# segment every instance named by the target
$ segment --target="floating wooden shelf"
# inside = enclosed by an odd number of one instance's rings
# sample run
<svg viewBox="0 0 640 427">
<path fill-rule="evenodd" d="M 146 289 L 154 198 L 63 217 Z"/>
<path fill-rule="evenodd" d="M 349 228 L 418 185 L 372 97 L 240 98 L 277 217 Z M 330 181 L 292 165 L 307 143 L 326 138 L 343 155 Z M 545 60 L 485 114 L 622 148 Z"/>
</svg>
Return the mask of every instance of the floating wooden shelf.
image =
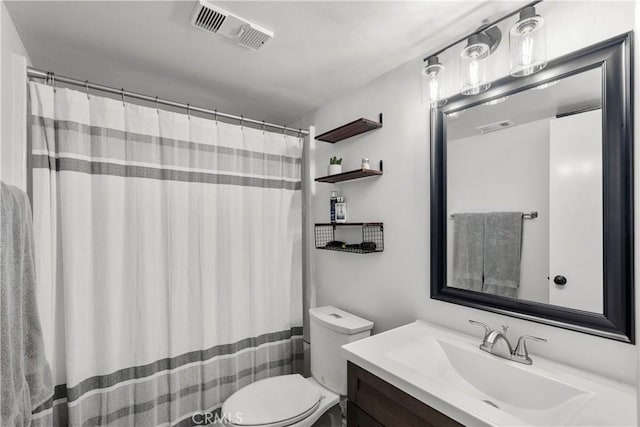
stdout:
<svg viewBox="0 0 640 427">
<path fill-rule="evenodd" d="M 376 129 L 383 127 L 382 113 L 379 114 L 379 123 L 365 118 L 360 118 L 354 121 L 329 131 L 322 134 L 316 137 L 317 140 L 333 143 Z"/>
<path fill-rule="evenodd" d="M 362 254 L 380 252 L 384 252 L 384 230 L 383 223 L 379 222 L 349 222 L 345 223 L 315 223 L 315 247 L 318 249 L 345 252 Z M 336 240 L 336 229 L 342 227 L 360 227 L 362 230 L 362 242 L 358 244 L 350 244 Z"/>
<path fill-rule="evenodd" d="M 343 172 L 343 173 L 316 178 L 315 181 L 319 182 L 334 183 L 363 178 L 375 176 L 379 176 L 383 175 L 382 164 L 381 165 L 381 170 L 359 169 L 351 171 Z"/>
</svg>

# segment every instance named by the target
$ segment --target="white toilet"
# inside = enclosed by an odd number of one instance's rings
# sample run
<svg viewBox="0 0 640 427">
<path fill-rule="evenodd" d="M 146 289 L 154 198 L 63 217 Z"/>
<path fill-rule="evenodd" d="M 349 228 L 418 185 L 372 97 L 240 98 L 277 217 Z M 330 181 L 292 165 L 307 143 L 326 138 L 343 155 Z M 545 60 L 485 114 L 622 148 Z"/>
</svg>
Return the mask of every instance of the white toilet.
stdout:
<svg viewBox="0 0 640 427">
<path fill-rule="evenodd" d="M 228 427 L 283 427 L 287 426 L 302 427 L 309 427 L 329 409 L 338 403 L 341 395 L 347 395 L 347 362 L 341 354 L 341 346 L 369 336 L 374 323 L 330 306 L 310 309 L 311 367 L 312 377 L 305 378 L 298 374 L 284 375 L 260 380 L 237 391 L 224 402 L 221 412 Z"/>
</svg>

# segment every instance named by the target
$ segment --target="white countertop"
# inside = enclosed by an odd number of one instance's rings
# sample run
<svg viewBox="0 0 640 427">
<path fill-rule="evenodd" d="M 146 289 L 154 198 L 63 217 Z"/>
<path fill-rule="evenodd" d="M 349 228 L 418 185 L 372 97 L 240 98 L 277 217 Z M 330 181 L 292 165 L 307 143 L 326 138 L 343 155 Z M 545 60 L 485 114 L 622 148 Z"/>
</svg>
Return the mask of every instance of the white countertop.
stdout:
<svg viewBox="0 0 640 427">
<path fill-rule="evenodd" d="M 342 351 L 347 360 L 363 368 L 412 396 L 464 425 L 483 426 L 527 426 L 538 425 L 595 426 L 636 426 L 636 409 L 637 395 L 634 387 L 533 355 L 534 364 L 530 366 L 503 359 L 479 350 L 481 338 L 469 336 L 421 321 L 416 322 L 345 345 Z M 496 403 L 499 409 L 487 404 L 487 399 Z"/>
</svg>

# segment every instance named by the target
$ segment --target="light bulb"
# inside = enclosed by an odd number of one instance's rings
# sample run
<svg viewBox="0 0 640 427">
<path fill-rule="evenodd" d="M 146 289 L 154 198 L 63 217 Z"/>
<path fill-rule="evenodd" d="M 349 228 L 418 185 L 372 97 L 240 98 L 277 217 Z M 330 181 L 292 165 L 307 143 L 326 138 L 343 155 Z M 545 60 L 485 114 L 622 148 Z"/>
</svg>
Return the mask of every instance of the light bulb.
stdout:
<svg viewBox="0 0 640 427">
<path fill-rule="evenodd" d="M 547 64 L 546 55 L 546 41 L 544 19 L 539 15 L 537 15 L 533 6 L 523 8 L 520 14 L 519 20 L 514 24 L 509 33 L 510 45 L 510 61 L 511 63 L 510 74 L 518 77 L 530 75 L 545 68 Z"/>
<path fill-rule="evenodd" d="M 524 66 L 530 66 L 532 62 L 533 52 L 533 39 L 530 37 L 523 37 L 521 45 L 521 64 Z"/>
<path fill-rule="evenodd" d="M 422 70 L 423 82 L 423 99 L 430 104 L 431 107 L 438 107 L 443 105 L 448 101 L 442 94 L 442 85 L 440 79 L 441 72 L 446 68 L 443 65 L 439 63 L 437 56 L 428 58 L 427 66 Z"/>
<path fill-rule="evenodd" d="M 429 95 L 431 103 L 437 102 L 438 101 L 439 91 L 439 87 L 437 79 L 431 78 L 429 82 Z"/>
<path fill-rule="evenodd" d="M 479 68 L 478 61 L 474 59 L 474 60 L 471 61 L 469 68 L 469 83 L 473 86 L 477 86 L 480 81 L 479 72 Z"/>
<path fill-rule="evenodd" d="M 486 60 L 490 54 L 490 48 L 488 44 L 480 40 L 479 41 L 477 36 L 469 39 L 468 45 L 463 49 L 460 55 L 460 64 L 461 86 L 460 92 L 465 95 L 475 95 L 490 89 L 491 83 L 485 81 L 486 69 Z"/>
</svg>

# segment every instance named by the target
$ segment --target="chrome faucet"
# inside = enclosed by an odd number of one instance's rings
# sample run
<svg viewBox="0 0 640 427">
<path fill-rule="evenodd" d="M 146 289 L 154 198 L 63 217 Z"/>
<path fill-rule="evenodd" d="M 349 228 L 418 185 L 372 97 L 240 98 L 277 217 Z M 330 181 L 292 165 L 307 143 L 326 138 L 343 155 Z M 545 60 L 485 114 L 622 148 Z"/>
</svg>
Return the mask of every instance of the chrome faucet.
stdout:
<svg viewBox="0 0 640 427">
<path fill-rule="evenodd" d="M 518 340 L 514 351 L 507 337 L 507 326 L 502 325 L 502 331 L 493 330 L 485 324 L 469 319 L 469 323 L 479 326 L 482 326 L 485 330 L 485 334 L 480 349 L 491 354 L 520 363 L 531 365 L 533 362 L 529 356 L 526 344 L 527 340 L 531 340 L 539 342 L 547 342 L 547 340 L 542 338 L 526 335 L 521 336 Z"/>
</svg>

